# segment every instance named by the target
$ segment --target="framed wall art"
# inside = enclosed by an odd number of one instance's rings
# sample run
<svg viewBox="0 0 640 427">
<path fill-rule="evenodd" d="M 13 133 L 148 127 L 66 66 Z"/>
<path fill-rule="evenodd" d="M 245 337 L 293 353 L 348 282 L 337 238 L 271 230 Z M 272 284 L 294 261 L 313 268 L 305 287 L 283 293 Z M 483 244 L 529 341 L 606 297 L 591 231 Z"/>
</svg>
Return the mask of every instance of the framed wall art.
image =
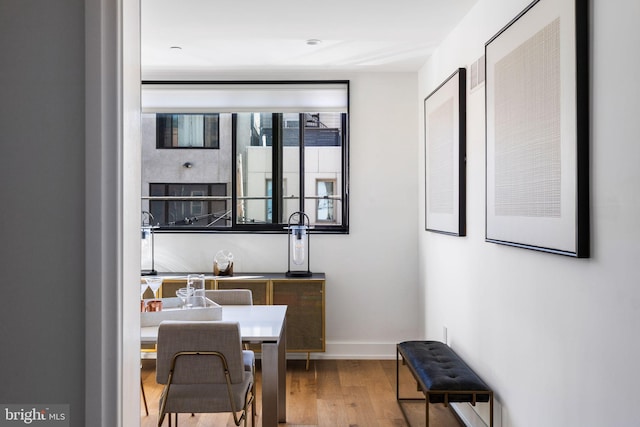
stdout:
<svg viewBox="0 0 640 427">
<path fill-rule="evenodd" d="M 589 129 L 587 0 L 536 0 L 485 44 L 486 159 L 486 241 L 576 257 L 589 257 Z"/>
<path fill-rule="evenodd" d="M 466 177 L 465 167 L 466 158 L 466 68 L 459 68 L 424 100 L 425 152 L 425 230 L 463 237 L 466 233 L 465 199 Z"/>
</svg>

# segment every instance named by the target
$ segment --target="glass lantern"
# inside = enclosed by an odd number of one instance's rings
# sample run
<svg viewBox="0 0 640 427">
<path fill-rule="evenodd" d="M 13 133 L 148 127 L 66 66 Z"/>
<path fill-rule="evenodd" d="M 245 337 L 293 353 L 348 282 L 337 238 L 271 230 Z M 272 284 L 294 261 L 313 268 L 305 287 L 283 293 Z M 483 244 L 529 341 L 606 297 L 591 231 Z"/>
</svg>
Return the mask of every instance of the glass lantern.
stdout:
<svg viewBox="0 0 640 427">
<path fill-rule="evenodd" d="M 310 277 L 312 274 L 310 270 L 309 241 L 309 233 L 310 227 L 309 222 L 309 218 L 304 212 L 294 212 L 288 219 L 288 251 L 288 270 L 286 274 L 287 277 Z"/>
<path fill-rule="evenodd" d="M 141 276 L 157 275 L 157 271 L 155 270 L 154 261 L 155 254 L 154 251 L 154 229 L 159 227 L 153 224 L 154 218 L 152 214 L 147 211 L 142 211 L 141 232 Z"/>
</svg>

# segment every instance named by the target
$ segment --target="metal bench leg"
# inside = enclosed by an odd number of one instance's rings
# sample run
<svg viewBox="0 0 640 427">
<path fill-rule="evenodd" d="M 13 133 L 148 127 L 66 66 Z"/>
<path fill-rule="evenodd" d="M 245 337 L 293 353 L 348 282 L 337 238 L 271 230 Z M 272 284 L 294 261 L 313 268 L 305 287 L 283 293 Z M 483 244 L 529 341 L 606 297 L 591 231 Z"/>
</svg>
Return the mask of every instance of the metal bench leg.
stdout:
<svg viewBox="0 0 640 427">
<path fill-rule="evenodd" d="M 429 427 L 429 395 L 425 396 L 425 427 Z"/>
<path fill-rule="evenodd" d="M 489 398 L 490 408 L 490 427 L 493 427 L 494 409 L 493 404 L 494 404 L 493 397 L 493 393 L 491 393 Z"/>
<path fill-rule="evenodd" d="M 397 349 L 396 352 L 396 398 L 398 402 L 400 400 L 399 393 L 399 353 Z"/>
<path fill-rule="evenodd" d="M 429 423 L 428 416 L 428 398 L 424 392 L 416 382 L 419 391 L 422 391 L 425 397 L 424 399 L 420 398 L 402 397 L 400 395 L 399 385 L 400 379 L 400 364 L 402 361 L 402 365 L 406 365 L 406 361 L 404 359 L 400 360 L 400 354 L 397 348 L 396 355 L 396 397 L 398 405 L 402 413 L 406 423 L 410 427 L 411 425 L 408 414 L 404 407 L 403 402 L 419 402 L 425 399 L 426 403 L 427 421 L 427 427 Z"/>
</svg>

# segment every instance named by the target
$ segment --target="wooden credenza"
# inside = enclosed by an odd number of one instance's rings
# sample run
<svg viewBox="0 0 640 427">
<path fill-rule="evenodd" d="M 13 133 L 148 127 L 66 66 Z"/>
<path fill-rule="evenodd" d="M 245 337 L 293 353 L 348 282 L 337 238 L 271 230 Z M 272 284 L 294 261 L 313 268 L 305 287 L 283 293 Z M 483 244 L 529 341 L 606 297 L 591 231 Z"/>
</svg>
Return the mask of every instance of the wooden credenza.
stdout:
<svg viewBox="0 0 640 427">
<path fill-rule="evenodd" d="M 314 273 L 311 277 L 299 278 L 292 278 L 280 273 L 234 273 L 234 276 L 216 276 L 205 274 L 205 289 L 248 289 L 252 291 L 254 305 L 288 305 L 286 320 L 286 344 L 287 352 L 295 352 L 308 353 L 325 351 L 325 273 Z M 188 273 L 158 273 L 164 279 L 159 296 L 174 297 L 177 289 L 186 286 L 186 277 Z M 145 298 L 151 298 L 152 295 L 148 289 Z"/>
</svg>

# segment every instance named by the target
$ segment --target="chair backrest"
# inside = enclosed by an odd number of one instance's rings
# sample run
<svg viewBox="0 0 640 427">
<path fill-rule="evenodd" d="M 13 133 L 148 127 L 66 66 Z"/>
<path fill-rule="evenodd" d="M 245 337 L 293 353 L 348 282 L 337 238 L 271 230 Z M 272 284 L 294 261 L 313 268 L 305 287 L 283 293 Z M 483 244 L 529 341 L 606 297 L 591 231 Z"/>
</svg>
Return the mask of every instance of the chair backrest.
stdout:
<svg viewBox="0 0 640 427">
<path fill-rule="evenodd" d="M 244 378 L 244 365 L 239 323 L 235 322 L 209 321 L 164 321 L 159 324 L 157 347 L 156 380 L 159 384 L 166 384 L 174 355 L 179 352 L 188 351 L 216 351 L 222 353 L 226 358 L 232 383 L 241 383 Z M 214 356 L 187 356 L 178 357 L 174 371 L 172 382 L 176 384 L 218 384 L 226 382 L 221 360 Z"/>
<path fill-rule="evenodd" d="M 220 305 L 253 305 L 252 292 L 248 289 L 219 289 L 217 290 L 205 290 L 205 296 L 212 301 Z"/>
</svg>

